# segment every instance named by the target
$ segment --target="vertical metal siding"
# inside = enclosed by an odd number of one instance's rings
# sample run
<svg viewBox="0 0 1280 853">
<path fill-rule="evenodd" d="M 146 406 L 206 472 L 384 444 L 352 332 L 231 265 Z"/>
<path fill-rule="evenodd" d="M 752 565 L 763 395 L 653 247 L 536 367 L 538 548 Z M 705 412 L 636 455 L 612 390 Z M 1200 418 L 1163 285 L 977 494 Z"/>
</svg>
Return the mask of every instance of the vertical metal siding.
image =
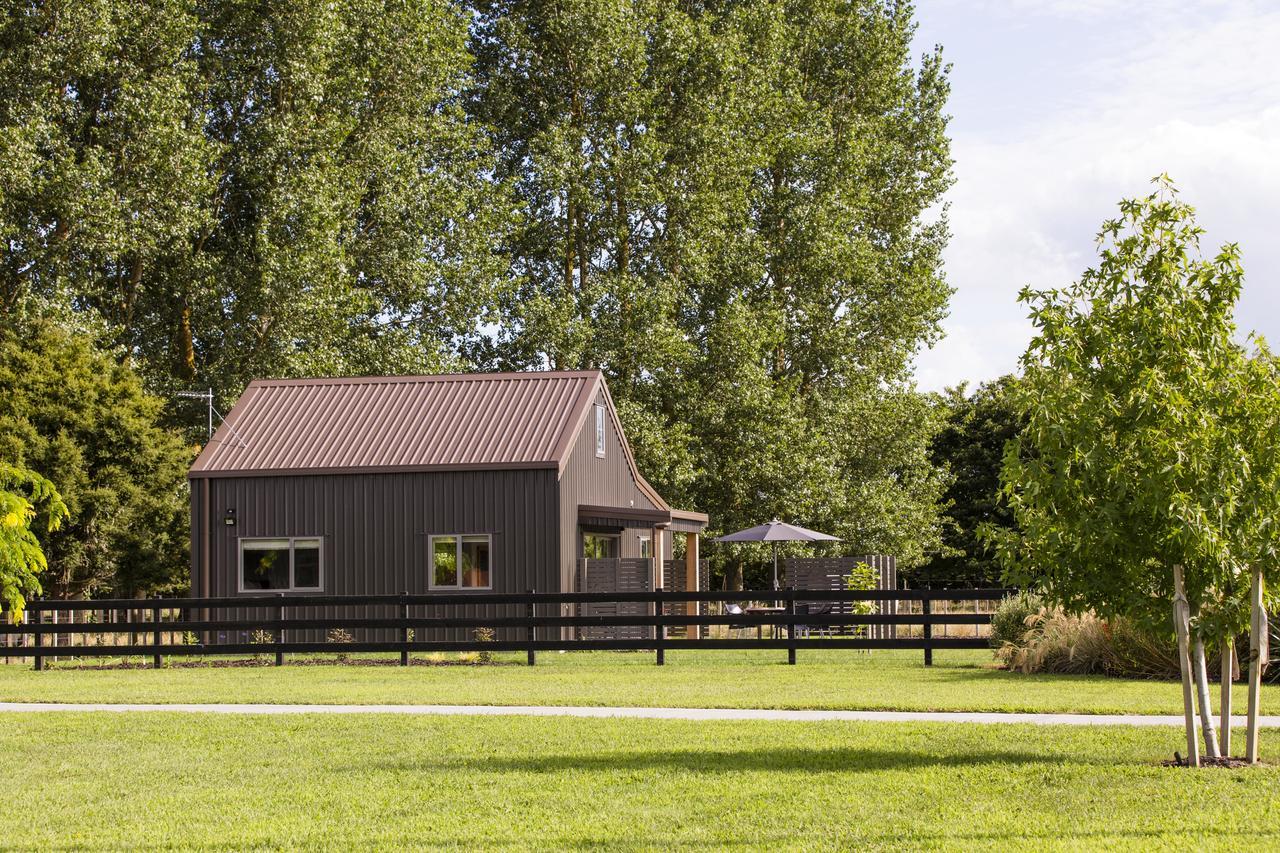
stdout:
<svg viewBox="0 0 1280 853">
<path fill-rule="evenodd" d="M 628 464 L 622 445 L 622 439 L 615 429 L 612 417 L 605 418 L 606 450 L 603 459 L 595 455 L 595 419 L 593 410 L 588 415 L 574 443 L 560 480 L 559 512 L 560 583 L 565 591 L 573 590 L 580 539 L 578 526 L 577 509 L 579 505 L 630 507 L 642 509 L 658 509 L 637 484 Z M 624 531 L 620 557 L 639 557 L 638 539 Z M 602 388 L 591 405 L 608 405 Z"/>
<path fill-rule="evenodd" d="M 323 581 L 325 594 L 430 594 L 428 536 L 434 533 L 492 533 L 492 582 L 494 591 L 560 590 L 555 471 L 548 469 L 436 472 L 218 478 L 211 480 L 211 498 L 218 521 L 229 507 L 236 509 L 237 525 L 214 528 L 212 596 L 238 596 L 239 538 L 321 536 L 324 550 Z M 478 605 L 461 611 L 469 615 L 499 615 L 499 608 Z M 198 542 L 199 519 L 193 510 L 193 544 Z"/>
</svg>

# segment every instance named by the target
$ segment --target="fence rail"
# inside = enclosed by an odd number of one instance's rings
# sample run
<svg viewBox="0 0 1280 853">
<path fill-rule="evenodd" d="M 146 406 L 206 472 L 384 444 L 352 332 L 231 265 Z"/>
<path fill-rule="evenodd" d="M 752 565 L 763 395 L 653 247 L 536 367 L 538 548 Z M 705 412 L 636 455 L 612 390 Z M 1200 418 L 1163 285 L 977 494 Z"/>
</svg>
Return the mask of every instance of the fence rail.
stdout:
<svg viewBox="0 0 1280 853">
<path fill-rule="evenodd" d="M 404 666 L 413 652 L 525 651 L 532 666 L 538 651 L 599 650 L 651 650 L 661 666 L 666 649 L 785 649 L 792 664 L 798 651 L 809 649 L 921 649 L 928 666 L 934 650 L 984 648 L 988 640 L 979 636 L 934 636 L 933 626 L 990 625 L 991 613 L 933 613 L 933 601 L 997 601 L 1009 592 L 1003 589 L 855 591 L 824 589 L 787 589 L 764 591 L 692 591 L 432 594 L 428 595 L 272 595 L 211 598 L 127 599 L 29 602 L 23 621 L 16 624 L 0 613 L 0 658 L 32 659 L 36 669 L 42 669 L 46 658 L 149 656 L 158 668 L 167 656 L 274 654 L 277 666 L 289 655 L 321 652 L 396 653 Z M 803 612 L 797 602 L 847 604 L 884 601 L 920 603 L 895 613 Z M 414 614 L 413 609 L 456 610 L 477 605 L 504 605 L 510 615 Z M 632 605 L 630 613 L 574 615 L 564 612 L 583 602 Z M 621 626 L 639 628 L 645 637 L 585 637 L 583 629 Z M 720 614 L 670 612 L 666 605 L 691 602 L 720 604 Z M 670 636 L 670 630 L 719 626 L 729 636 L 701 638 Z M 869 630 L 875 626 L 920 626 L 920 636 L 896 637 Z M 416 638 L 417 631 L 471 632 L 465 639 Z M 342 632 L 349 641 L 316 640 L 306 634 L 319 631 Z M 724 605 L 761 604 L 755 612 L 727 613 Z M 475 636 L 477 628 L 506 634 L 486 641 Z M 255 642 L 218 639 L 236 633 L 254 635 Z M 384 634 L 396 639 L 366 638 L 345 632 Z M 316 616 L 317 607 L 341 612 Z M 222 610 L 235 611 L 220 619 L 216 614 Z M 732 636 L 735 630 L 755 636 Z M 360 614 L 381 607 L 375 615 Z"/>
</svg>

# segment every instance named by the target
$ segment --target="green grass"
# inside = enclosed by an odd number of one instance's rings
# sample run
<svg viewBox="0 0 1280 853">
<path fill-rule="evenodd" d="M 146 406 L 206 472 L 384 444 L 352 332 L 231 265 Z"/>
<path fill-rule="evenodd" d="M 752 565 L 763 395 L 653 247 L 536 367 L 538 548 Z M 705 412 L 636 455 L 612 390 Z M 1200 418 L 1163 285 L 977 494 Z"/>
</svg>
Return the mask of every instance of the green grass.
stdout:
<svg viewBox="0 0 1280 853">
<path fill-rule="evenodd" d="M 1176 728 L 987 726 L 947 724 L 808 723 L 305 715 L 278 717 L 166 714 L 47 713 L 0 716 L 0 746 L 9 806 L 0 827 L 0 849 L 179 848 L 242 849 L 313 847 L 355 849 L 422 846 L 652 849 L 732 846 L 795 849 L 937 847 L 1023 849 L 1260 849 L 1280 844 L 1280 768 L 1188 771 L 1157 766 L 1180 742 Z M 1264 754 L 1280 751 L 1280 732 L 1263 734 Z"/>
<path fill-rule="evenodd" d="M 530 704 L 707 707 L 926 710 L 1172 714 L 1182 711 L 1177 683 L 1053 675 L 1027 676 L 993 669 L 988 652 L 937 652 L 935 667 L 924 669 L 919 653 L 899 652 L 854 653 L 835 651 L 801 653 L 797 666 L 785 666 L 785 652 L 668 652 L 666 667 L 655 667 L 649 654 L 599 653 L 542 654 L 534 669 L 508 662 L 497 666 L 344 666 L 328 665 L 240 668 L 193 668 L 33 671 L 29 665 L 0 665 L 0 701 L 75 702 L 154 702 Z M 1280 706 L 1280 687 L 1264 687 L 1264 709 Z M 1244 709 L 1244 688 L 1237 689 L 1236 707 Z"/>
</svg>

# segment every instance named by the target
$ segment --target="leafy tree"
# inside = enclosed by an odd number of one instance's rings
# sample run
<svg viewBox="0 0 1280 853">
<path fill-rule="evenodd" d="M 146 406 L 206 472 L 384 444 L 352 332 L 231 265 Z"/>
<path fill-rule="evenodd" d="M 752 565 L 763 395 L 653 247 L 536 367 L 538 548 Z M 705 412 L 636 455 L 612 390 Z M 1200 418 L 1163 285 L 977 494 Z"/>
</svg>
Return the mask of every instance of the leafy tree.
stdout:
<svg viewBox="0 0 1280 853">
<path fill-rule="evenodd" d="M 1121 203 L 1119 217 L 1105 223 L 1099 237 L 1101 261 L 1075 284 L 1060 290 L 1022 291 L 1037 332 L 1022 360 L 1024 379 L 1013 386 L 1013 400 L 1028 422 L 1004 455 L 1003 492 L 1018 529 L 991 531 L 1015 584 L 1035 586 L 1070 611 L 1093 610 L 1103 617 L 1124 616 L 1168 633 L 1175 565 L 1185 569 L 1203 727 L 1211 756 L 1214 737 L 1203 664 L 1203 643 L 1245 629 L 1247 609 L 1242 605 L 1252 566 L 1274 577 L 1278 484 L 1274 434 L 1280 422 L 1280 395 L 1275 362 L 1261 341 L 1252 359 L 1236 340 L 1232 315 L 1243 277 L 1236 245 L 1225 245 L 1212 260 L 1198 257 L 1199 230 L 1191 207 L 1177 199 L 1173 185 L 1163 178 L 1153 195 Z"/>
<path fill-rule="evenodd" d="M 21 620 L 26 595 L 39 594 L 41 587 L 37 576 L 48 566 L 34 528 L 33 523 L 50 532 L 57 529 L 68 512 L 53 484 L 32 471 L 6 464 L 0 464 L 0 606 L 4 607 L 10 620 L 15 623 Z"/>
<path fill-rule="evenodd" d="M 64 299 L 97 311 L 123 329 L 132 330 L 149 302 L 177 299 L 172 280 L 161 277 L 161 265 L 191 254 L 191 235 L 207 224 L 214 181 L 208 167 L 213 151 L 201 133 L 197 69 L 188 55 L 199 25 L 191 5 L 183 0 L 160 0 L 154 3 L 110 2 L 75 4 L 36 2 L 13 7 L 0 21 L 0 315 L 13 313 L 27 295 Z M 167 346 L 175 328 L 161 337 Z"/>
<path fill-rule="evenodd" d="M 44 472 L 68 510 L 65 523 L 43 539 L 48 568 L 44 590 L 61 599 L 104 591 L 124 595 L 173 590 L 186 583 L 188 503 L 185 475 L 195 450 L 161 425 L 162 400 L 145 393 L 136 374 L 109 354 L 98 350 L 90 339 L 49 321 L 29 323 L 23 332 L 0 332 L 0 398 L 7 402 L 0 414 L 0 460 Z"/>
<path fill-rule="evenodd" d="M 467 16 L 452 4 L 430 0 L 402 4 L 369 0 L 207 3 L 172 0 L 143 4 L 120 0 L 74 5 L 38 0 L 0 20 L 0 321 L 30 295 L 63 301 L 106 320 L 110 342 L 122 346 L 155 391 L 210 384 L 232 398 L 252 376 L 433 370 L 454 363 L 455 350 L 477 336 L 504 281 L 491 247 L 502 238 L 509 206 L 493 181 L 485 140 L 460 108 L 468 70 Z"/>
<path fill-rule="evenodd" d="M 1006 444 L 1017 435 L 1021 427 L 1021 420 L 1009 395 L 1014 378 L 1006 376 L 991 382 L 981 384 L 970 394 L 965 384 L 948 389 L 938 402 L 944 407 L 946 423 L 933 439 L 929 454 L 934 464 L 949 471 L 953 478 L 944 495 L 943 551 L 910 574 L 915 582 L 938 585 L 983 586 L 1000 584 L 1002 569 L 995 555 L 979 534 L 984 525 L 1013 528 L 1012 511 L 999 501 L 1000 473 Z"/>
<path fill-rule="evenodd" d="M 777 515 L 842 535 L 864 549 L 891 549 L 909 563 L 937 544 L 938 526 L 934 506 L 943 482 L 927 459 L 928 435 L 936 420 L 909 386 L 909 360 L 921 343 L 934 337 L 949 292 L 938 271 L 947 226 L 924 216 L 951 181 L 946 127 L 947 74 L 937 51 L 911 62 L 912 8 L 871 0 L 758 0 L 688 5 L 667 0 L 621 5 L 584 0 L 556 4 L 478 0 L 472 42 L 477 61 L 471 112 L 491 128 L 502 174 L 516 189 L 523 217 L 504 250 L 519 287 L 503 306 L 504 323 L 485 362 L 509 366 L 598 367 L 606 371 L 642 465 L 668 498 L 707 509 L 723 530 Z"/>
</svg>

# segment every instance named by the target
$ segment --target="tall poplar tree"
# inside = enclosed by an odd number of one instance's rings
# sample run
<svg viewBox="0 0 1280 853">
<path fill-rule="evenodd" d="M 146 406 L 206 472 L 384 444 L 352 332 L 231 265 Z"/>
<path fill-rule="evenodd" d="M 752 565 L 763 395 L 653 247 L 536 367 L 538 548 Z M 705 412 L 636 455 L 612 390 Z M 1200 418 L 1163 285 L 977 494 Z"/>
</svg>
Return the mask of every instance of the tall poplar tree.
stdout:
<svg viewBox="0 0 1280 853">
<path fill-rule="evenodd" d="M 909 4 L 823 0 L 755 0 L 690 4 L 666 0 L 621 4 L 598 0 L 497 2 L 477 2 L 472 46 L 477 59 L 473 114 L 492 127 L 503 176 L 517 187 L 524 221 L 505 248 L 520 288 L 508 303 L 491 362 L 514 366 L 599 367 L 608 375 L 642 464 L 668 497 L 710 511 L 721 530 L 776 514 L 830 529 L 864 548 L 883 549 L 915 562 L 938 541 L 935 501 L 943 483 L 926 454 L 936 415 L 910 388 L 910 360 L 920 345 L 935 338 L 949 292 L 939 271 L 946 221 L 926 216 L 951 181 L 944 107 L 949 85 L 939 52 L 911 57 L 912 10 Z"/>
<path fill-rule="evenodd" d="M 96 315 L 155 390 L 211 385 L 230 398 L 253 376 L 428 370 L 451 364 L 464 341 L 478 336 L 506 272 L 492 253 L 509 214 L 482 136 L 467 120 L 460 101 L 468 79 L 467 16 L 448 0 L 245 2 L 103 0 L 83 5 L 40 0 L 12 8 L 0 20 L 0 322 L 17 322 L 24 300 L 35 297 Z"/>
</svg>

